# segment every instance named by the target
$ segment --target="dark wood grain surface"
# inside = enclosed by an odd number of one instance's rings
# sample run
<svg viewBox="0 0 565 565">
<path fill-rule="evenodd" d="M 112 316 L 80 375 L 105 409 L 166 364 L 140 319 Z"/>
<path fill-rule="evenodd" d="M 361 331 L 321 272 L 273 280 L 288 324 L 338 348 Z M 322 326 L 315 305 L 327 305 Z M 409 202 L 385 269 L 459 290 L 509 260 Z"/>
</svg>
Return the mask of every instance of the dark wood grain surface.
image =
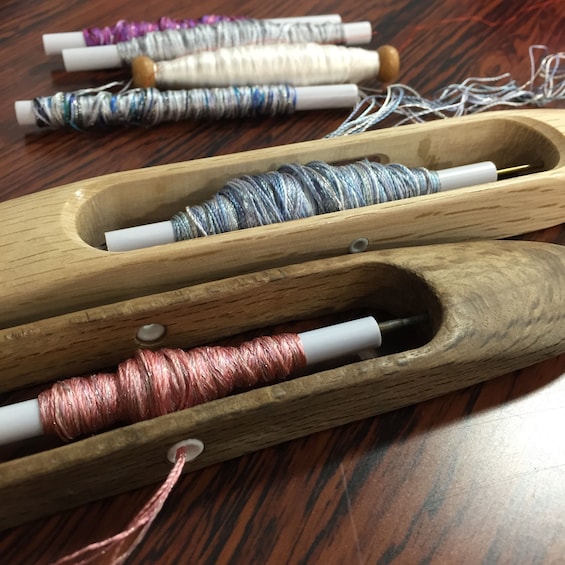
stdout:
<svg viewBox="0 0 565 565">
<path fill-rule="evenodd" d="M 184 476 L 144 541 L 131 558 L 130 563 L 270 563 L 502 563 L 564 563 L 565 548 L 565 360 L 562 356 L 473 388 L 375 418 L 316 435 Z M 316 112 L 281 118 L 212 123 L 179 123 L 144 129 L 86 132 L 24 132 L 16 125 L 13 100 L 101 84 L 124 76 L 123 72 L 65 74 L 59 60 L 43 55 L 41 33 L 77 30 L 86 25 L 109 24 L 121 18 L 154 19 L 162 15 L 181 17 L 218 13 L 268 17 L 340 12 L 346 21 L 371 20 L 375 31 L 374 46 L 389 42 L 401 50 L 403 81 L 428 96 L 440 87 L 473 76 L 492 76 L 509 70 L 519 83 L 529 78 L 528 46 L 543 43 L 553 52 L 565 48 L 565 5 L 561 0 L 532 2 L 457 0 L 385 0 L 375 3 L 288 0 L 274 4 L 252 0 L 236 3 L 227 0 L 193 1 L 187 7 L 171 0 L 147 0 L 143 2 L 4 0 L 0 8 L 1 93 L 0 98 L 0 199 L 4 200 L 101 174 L 312 139 L 332 131 L 345 117 L 344 111 Z M 9 564 L 47 563 L 122 528 L 155 490 L 149 487 L 0 533 L 0 562 Z M 565 244 L 564 225 L 525 237 Z"/>
</svg>

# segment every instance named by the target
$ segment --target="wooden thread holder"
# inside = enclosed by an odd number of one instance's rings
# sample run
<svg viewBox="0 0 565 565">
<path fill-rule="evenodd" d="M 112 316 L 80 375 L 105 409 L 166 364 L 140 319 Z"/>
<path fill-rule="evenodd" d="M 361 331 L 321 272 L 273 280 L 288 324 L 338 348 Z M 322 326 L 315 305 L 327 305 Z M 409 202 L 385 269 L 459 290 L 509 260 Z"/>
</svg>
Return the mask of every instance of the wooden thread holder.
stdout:
<svg viewBox="0 0 565 565">
<path fill-rule="evenodd" d="M 0 389 L 4 392 L 108 367 L 134 354 L 137 328 L 152 321 L 167 326 L 164 338 L 153 346 L 189 348 L 260 328 L 363 309 L 390 318 L 427 312 L 430 320 L 411 349 L 347 364 L 94 436 L 65 446 L 11 460 L 0 465 L 1 528 L 160 480 L 171 469 L 165 454 L 172 444 L 192 436 L 205 442 L 204 455 L 186 467 L 188 471 L 301 436 L 437 396 L 534 363 L 565 352 L 565 248 L 553 245 L 519 241 L 461 243 L 375 250 L 381 248 L 511 236 L 560 223 L 565 216 L 565 117 L 562 111 L 544 110 L 498 113 L 258 151 L 112 175 L 70 185 L 1 204 L 2 294 L 0 301 Z M 304 163 L 316 159 L 332 162 L 378 156 L 383 161 L 440 168 L 493 159 L 498 167 L 535 162 L 544 165 L 541 172 L 491 184 L 282 224 L 131 252 L 111 253 L 95 248 L 105 230 L 164 219 L 187 203 L 198 203 L 215 192 L 225 180 L 244 173 L 258 173 L 292 161 Z M 350 243 L 360 237 L 368 238 L 371 252 L 347 255 Z"/>
</svg>

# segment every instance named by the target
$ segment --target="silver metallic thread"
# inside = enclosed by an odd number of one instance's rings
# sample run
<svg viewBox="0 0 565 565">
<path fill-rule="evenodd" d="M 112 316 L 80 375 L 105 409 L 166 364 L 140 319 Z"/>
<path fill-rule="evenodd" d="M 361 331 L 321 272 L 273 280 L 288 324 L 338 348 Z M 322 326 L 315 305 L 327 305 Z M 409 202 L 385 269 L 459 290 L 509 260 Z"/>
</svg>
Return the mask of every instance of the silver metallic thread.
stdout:
<svg viewBox="0 0 565 565">
<path fill-rule="evenodd" d="M 344 43 L 343 23 L 277 23 L 266 20 L 238 20 L 229 22 L 222 22 L 212 25 L 202 25 L 189 29 L 170 30 L 149 33 L 144 36 L 116 44 L 118 54 L 124 65 L 129 65 L 135 57 L 145 55 L 156 61 L 169 60 L 191 53 L 214 50 L 224 47 L 235 47 L 245 45 L 257 45 L 281 43 Z"/>
</svg>

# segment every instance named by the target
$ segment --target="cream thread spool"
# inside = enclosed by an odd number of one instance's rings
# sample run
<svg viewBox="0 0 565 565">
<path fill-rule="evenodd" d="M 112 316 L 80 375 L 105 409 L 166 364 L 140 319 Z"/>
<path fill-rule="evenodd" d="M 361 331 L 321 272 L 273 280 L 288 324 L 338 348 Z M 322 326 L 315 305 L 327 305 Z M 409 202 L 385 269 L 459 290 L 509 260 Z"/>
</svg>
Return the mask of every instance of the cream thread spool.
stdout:
<svg viewBox="0 0 565 565">
<path fill-rule="evenodd" d="M 247 46 L 193 54 L 170 61 L 156 62 L 146 57 L 137 57 L 132 64 L 133 85 L 137 87 L 183 88 L 228 86 L 276 83 L 288 83 L 298 87 L 319 84 L 357 83 L 376 78 L 383 83 L 395 80 L 399 72 L 399 54 L 393 46 L 382 46 L 376 51 L 332 45 L 305 44 L 287 45 Z"/>
</svg>

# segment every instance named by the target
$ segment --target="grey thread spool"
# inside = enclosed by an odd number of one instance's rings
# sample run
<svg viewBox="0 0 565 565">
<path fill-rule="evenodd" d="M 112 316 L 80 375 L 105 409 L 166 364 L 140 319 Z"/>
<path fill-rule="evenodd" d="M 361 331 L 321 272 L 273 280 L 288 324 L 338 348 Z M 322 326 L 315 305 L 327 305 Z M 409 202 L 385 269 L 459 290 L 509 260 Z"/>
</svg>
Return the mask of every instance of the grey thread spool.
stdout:
<svg viewBox="0 0 565 565">
<path fill-rule="evenodd" d="M 67 93 L 58 93 L 50 97 L 38 97 L 33 100 L 33 111 L 38 127 L 60 128 L 69 126 L 82 131 L 96 126 L 153 125 L 164 122 L 191 119 L 217 119 L 262 116 L 269 116 L 294 113 L 296 106 L 296 89 L 288 85 L 260 86 L 162 91 L 152 88 L 131 90 L 115 94 L 106 90 L 98 91 L 89 90 Z"/>
<path fill-rule="evenodd" d="M 224 47 L 233 47 L 245 45 L 258 45 L 280 43 L 344 43 L 343 24 L 333 23 L 276 23 L 266 20 L 239 20 L 231 22 L 220 22 L 214 25 L 201 25 L 190 29 L 170 30 L 150 33 L 144 36 L 116 44 L 123 65 L 129 65 L 135 57 L 144 55 L 156 60 L 170 60 L 189 53 L 214 50 Z"/>
<path fill-rule="evenodd" d="M 436 172 L 421 168 L 410 168 L 397 164 L 386 165 L 363 160 L 348 165 L 334 166 L 321 162 L 312 162 L 307 165 L 287 164 L 274 171 L 252 176 L 244 176 L 230 181 L 210 199 L 200 205 L 190 206 L 171 218 L 175 240 L 178 241 L 303 218 L 431 193 L 440 191 L 440 180 Z"/>
</svg>

